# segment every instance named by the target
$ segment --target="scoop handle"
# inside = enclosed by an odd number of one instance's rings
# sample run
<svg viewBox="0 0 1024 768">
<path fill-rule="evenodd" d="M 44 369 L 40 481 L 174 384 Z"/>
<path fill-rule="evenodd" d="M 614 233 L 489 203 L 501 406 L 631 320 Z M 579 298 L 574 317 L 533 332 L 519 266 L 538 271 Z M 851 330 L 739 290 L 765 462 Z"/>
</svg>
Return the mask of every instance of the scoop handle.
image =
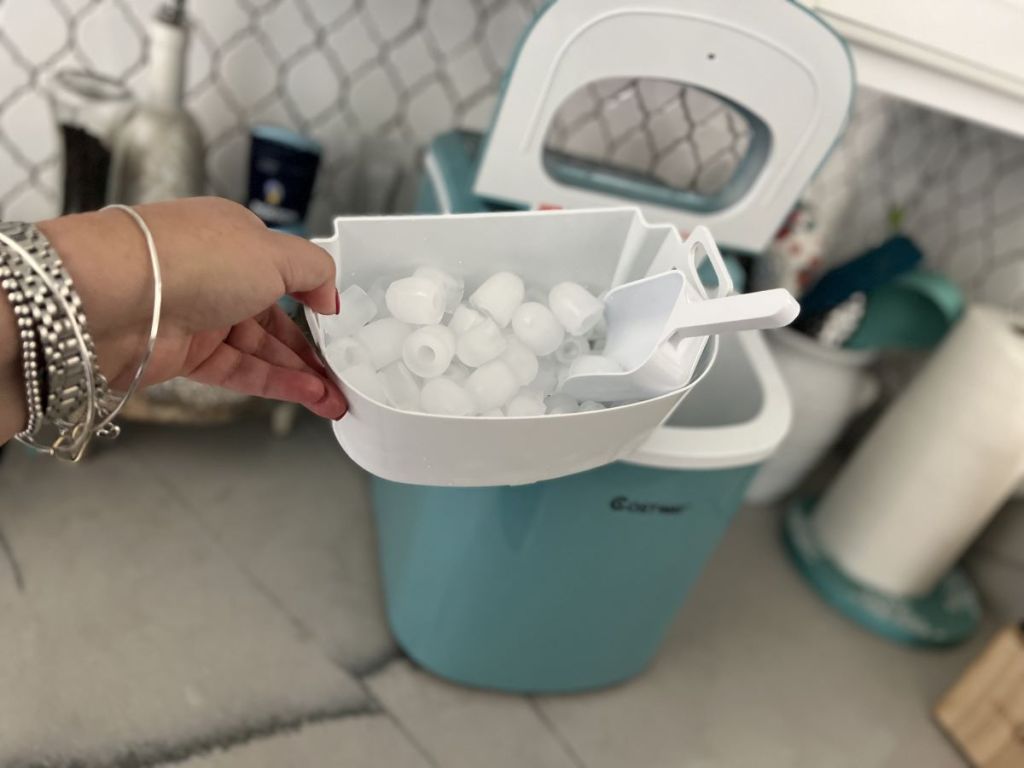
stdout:
<svg viewBox="0 0 1024 768">
<path fill-rule="evenodd" d="M 784 327 L 790 323 L 799 315 L 800 305 L 787 290 L 779 288 L 768 290 L 708 299 L 701 301 L 691 301 L 683 297 L 674 309 L 669 322 L 670 336 L 696 336 L 738 331 Z"/>
</svg>

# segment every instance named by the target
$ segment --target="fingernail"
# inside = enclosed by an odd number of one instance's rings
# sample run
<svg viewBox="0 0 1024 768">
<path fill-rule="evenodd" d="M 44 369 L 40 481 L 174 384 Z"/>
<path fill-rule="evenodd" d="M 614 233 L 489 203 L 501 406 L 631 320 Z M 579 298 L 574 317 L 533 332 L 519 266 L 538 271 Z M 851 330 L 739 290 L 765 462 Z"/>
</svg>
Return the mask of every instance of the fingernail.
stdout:
<svg viewBox="0 0 1024 768">
<path fill-rule="evenodd" d="M 335 313 L 336 315 L 340 313 L 340 293 L 336 288 L 335 306 L 336 304 Z"/>
</svg>

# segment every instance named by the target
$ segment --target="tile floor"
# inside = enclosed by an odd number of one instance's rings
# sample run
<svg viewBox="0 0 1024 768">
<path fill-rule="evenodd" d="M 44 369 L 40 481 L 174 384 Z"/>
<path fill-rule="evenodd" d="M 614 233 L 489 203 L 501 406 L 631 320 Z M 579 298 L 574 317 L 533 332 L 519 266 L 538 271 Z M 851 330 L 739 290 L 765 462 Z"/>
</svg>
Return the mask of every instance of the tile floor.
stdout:
<svg viewBox="0 0 1024 768">
<path fill-rule="evenodd" d="M 954 651 L 930 652 L 899 648 L 858 631 L 823 607 L 799 582 L 777 547 L 777 515 L 770 509 L 744 509 L 681 614 L 651 670 L 630 684 L 586 695 L 551 697 L 508 696 L 454 687 L 416 668 L 397 651 L 384 622 L 365 477 L 339 453 L 325 424 L 304 418 L 289 438 L 275 441 L 260 421 L 201 431 L 130 426 L 122 439 L 77 466 L 60 466 L 11 447 L 0 469 L 0 766 L 150 766 L 180 764 L 193 768 L 342 766 L 610 768 L 629 766 L 876 768 L 961 766 L 961 761 L 930 721 L 929 706 L 979 649 L 983 636 Z"/>
</svg>

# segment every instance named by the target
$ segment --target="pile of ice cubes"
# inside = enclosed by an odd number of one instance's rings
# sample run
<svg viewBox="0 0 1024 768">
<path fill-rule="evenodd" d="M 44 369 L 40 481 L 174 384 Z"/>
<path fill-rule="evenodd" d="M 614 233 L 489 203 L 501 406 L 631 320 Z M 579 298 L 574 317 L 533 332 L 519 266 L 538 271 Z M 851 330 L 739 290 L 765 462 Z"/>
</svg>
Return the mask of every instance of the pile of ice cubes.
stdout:
<svg viewBox="0 0 1024 768">
<path fill-rule="evenodd" d="M 562 282 L 547 290 L 539 286 L 526 286 L 520 276 L 506 271 L 495 273 L 474 289 L 464 303 L 464 279 L 434 267 L 422 266 L 411 275 L 390 281 L 380 279 L 366 290 L 354 284 L 341 293 L 341 313 L 323 319 L 326 360 L 343 381 L 372 400 L 407 411 L 456 416 L 525 417 L 599 410 L 606 406 L 596 402 L 579 402 L 558 390 L 570 374 L 620 371 L 620 365 L 603 355 L 604 303 L 579 283 Z"/>
</svg>

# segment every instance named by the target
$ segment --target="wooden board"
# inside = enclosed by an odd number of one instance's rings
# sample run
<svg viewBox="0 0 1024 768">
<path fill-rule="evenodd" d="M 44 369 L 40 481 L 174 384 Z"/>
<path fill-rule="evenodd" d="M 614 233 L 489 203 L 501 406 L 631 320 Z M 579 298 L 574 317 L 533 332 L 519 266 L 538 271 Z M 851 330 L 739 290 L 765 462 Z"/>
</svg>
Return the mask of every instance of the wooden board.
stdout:
<svg viewBox="0 0 1024 768">
<path fill-rule="evenodd" d="M 944 695 L 935 708 L 935 715 L 941 726 L 975 768 L 1024 768 L 1024 631 L 1018 627 L 1010 627 L 999 632 L 985 650 L 969 667 L 953 687 Z"/>
</svg>

